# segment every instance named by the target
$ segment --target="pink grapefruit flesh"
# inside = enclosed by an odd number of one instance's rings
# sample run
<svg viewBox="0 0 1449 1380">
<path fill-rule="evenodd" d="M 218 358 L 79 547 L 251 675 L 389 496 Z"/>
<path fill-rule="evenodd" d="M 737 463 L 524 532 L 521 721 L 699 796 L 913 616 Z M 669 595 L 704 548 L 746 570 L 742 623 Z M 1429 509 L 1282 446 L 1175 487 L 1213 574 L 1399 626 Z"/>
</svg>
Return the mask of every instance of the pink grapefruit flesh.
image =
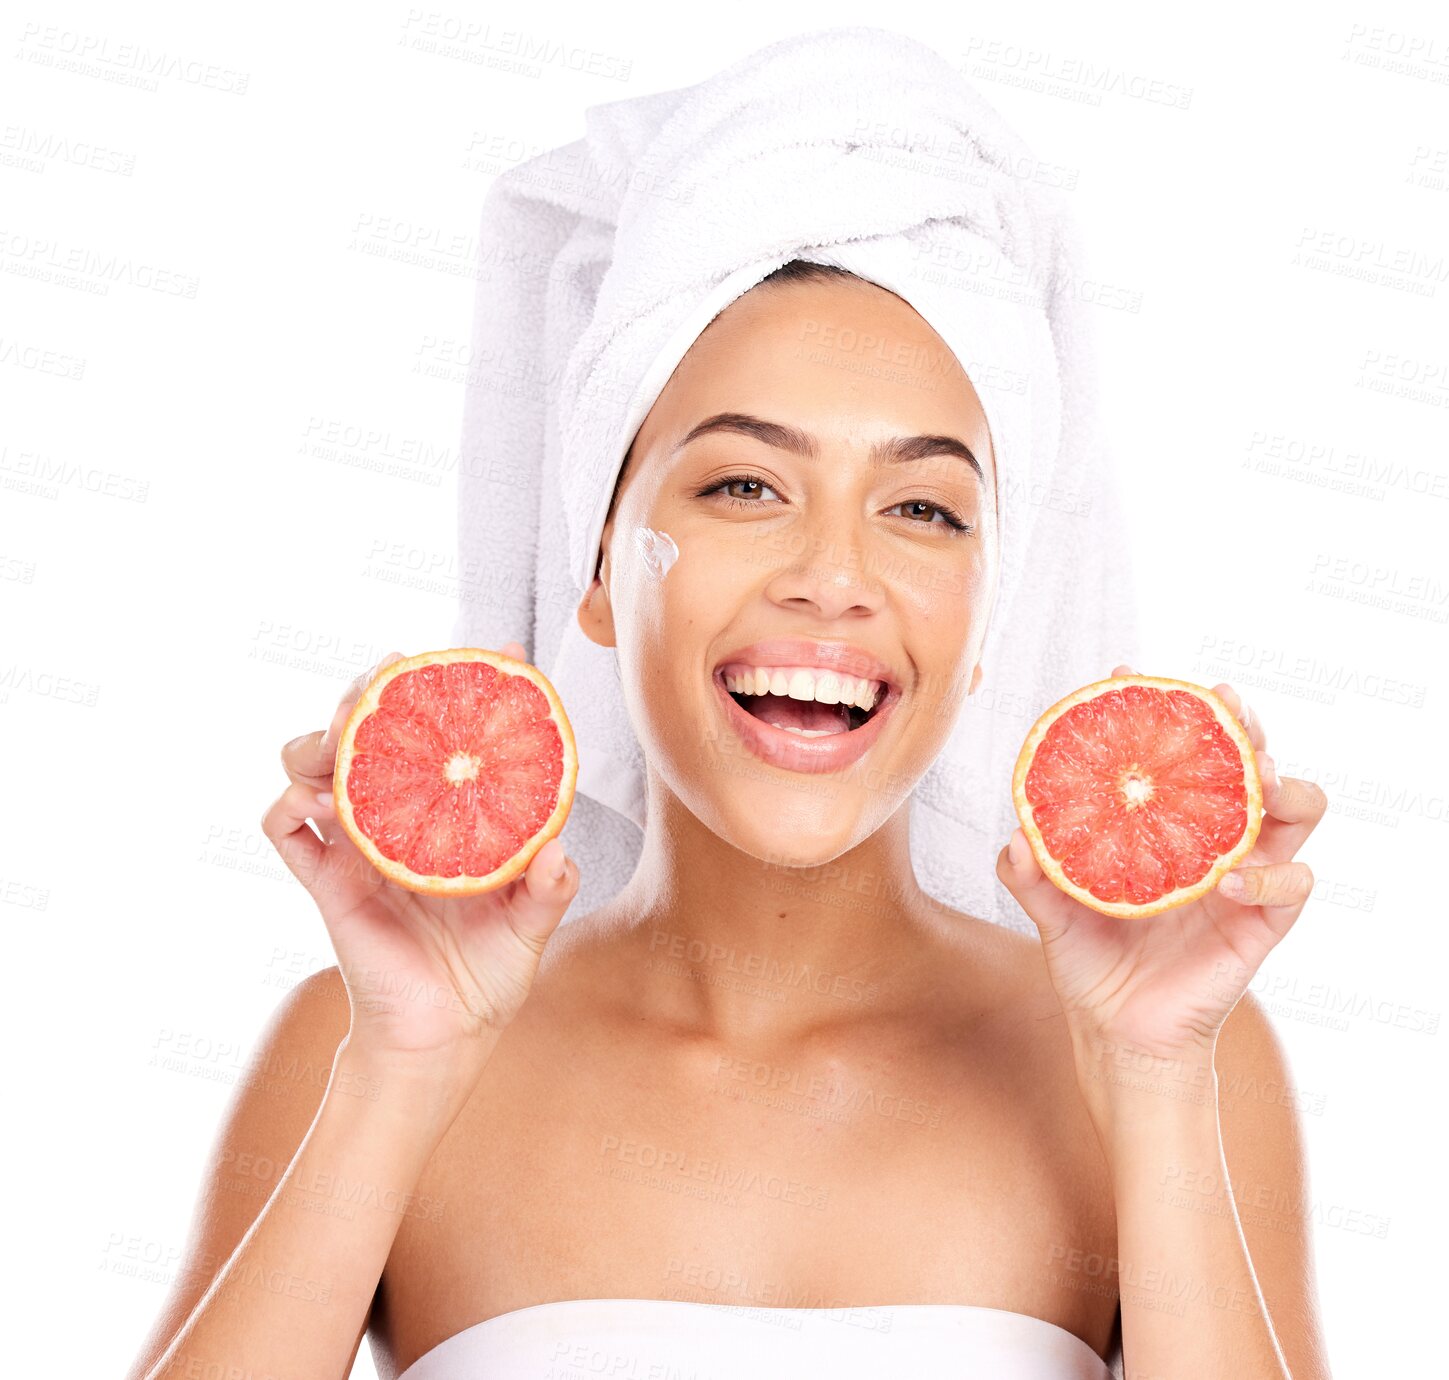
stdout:
<svg viewBox="0 0 1449 1380">
<path fill-rule="evenodd" d="M 407 889 L 434 895 L 466 895 L 493 890 L 520 876 L 538 850 L 561 830 L 572 805 L 578 760 L 571 726 L 554 689 L 537 668 L 492 651 L 467 648 L 423 653 L 386 666 L 363 692 L 341 735 L 334 772 L 334 798 L 342 827 L 379 871 Z"/>
<path fill-rule="evenodd" d="M 1254 750 L 1244 728 L 1213 691 L 1181 680 L 1136 675 L 1111 678 L 1082 687 L 1048 709 L 1031 729 L 1019 755 L 1013 779 L 1013 797 L 1023 830 L 1044 873 L 1062 890 L 1104 914 L 1140 918 L 1186 903 L 1208 892 L 1252 847 L 1262 822 L 1262 790 Z"/>
</svg>

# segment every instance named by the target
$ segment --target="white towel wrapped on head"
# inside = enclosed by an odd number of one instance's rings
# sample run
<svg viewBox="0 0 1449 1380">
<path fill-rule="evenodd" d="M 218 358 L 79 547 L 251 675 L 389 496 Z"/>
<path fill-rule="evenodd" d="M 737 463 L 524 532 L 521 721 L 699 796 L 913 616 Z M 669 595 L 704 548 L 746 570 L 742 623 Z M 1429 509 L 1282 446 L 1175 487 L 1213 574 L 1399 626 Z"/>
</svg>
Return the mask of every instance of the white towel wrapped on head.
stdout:
<svg viewBox="0 0 1449 1380">
<path fill-rule="evenodd" d="M 592 578 L 613 484 L 640 423 L 690 345 L 718 312 L 785 261 L 800 258 L 839 265 L 905 298 L 951 347 L 979 395 L 995 448 L 1001 569 L 977 693 L 966 698 L 948 742 L 911 797 L 912 855 L 921 887 L 950 907 L 1033 934 L 1030 923 L 995 877 L 995 858 L 1017 823 L 1011 799 L 1011 770 L 1029 726 L 1055 699 L 1137 657 L 1137 629 L 1127 537 L 1095 413 L 1089 306 L 1079 294 L 1079 251 L 1064 200 L 1027 147 L 954 67 L 929 47 L 885 28 L 850 26 L 795 36 L 766 46 L 698 85 L 590 107 L 584 138 L 515 166 L 495 179 L 485 199 L 472 355 L 460 471 L 459 537 L 463 568 L 473 573 L 454 623 L 454 644 L 496 647 L 516 637 L 558 689 L 576 732 L 580 762 L 577 797 L 562 839 L 583 873 L 573 914 L 587 913 L 624 886 L 638 858 L 645 801 L 642 756 L 618 686 L 614 651 L 590 643 L 576 624 L 577 605 Z"/>
</svg>

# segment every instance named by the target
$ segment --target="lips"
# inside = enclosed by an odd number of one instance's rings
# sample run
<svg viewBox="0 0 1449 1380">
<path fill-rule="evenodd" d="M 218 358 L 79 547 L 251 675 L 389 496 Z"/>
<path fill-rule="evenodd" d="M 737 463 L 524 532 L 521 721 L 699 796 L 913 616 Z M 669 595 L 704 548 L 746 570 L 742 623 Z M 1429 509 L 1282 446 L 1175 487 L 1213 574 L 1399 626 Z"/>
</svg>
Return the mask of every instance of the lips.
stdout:
<svg viewBox="0 0 1449 1380">
<path fill-rule="evenodd" d="M 728 725 L 752 753 L 770 765 L 810 774 L 838 771 L 858 761 L 878 739 L 902 694 L 901 677 L 886 663 L 865 650 L 842 643 L 828 643 L 792 638 L 758 642 L 731 652 L 715 667 L 713 679 Z M 833 672 L 838 679 L 859 678 L 880 683 L 884 687 L 867 718 L 847 731 L 808 736 L 772 724 L 748 712 L 730 692 L 724 678 L 726 668 L 733 676 L 741 667 L 800 667 L 819 672 Z M 863 712 L 857 707 L 848 711 L 854 723 Z"/>
<path fill-rule="evenodd" d="M 888 688 L 901 689 L 903 678 L 884 661 L 864 649 L 845 643 L 796 638 L 778 638 L 758 642 L 735 649 L 720 659 L 715 668 L 716 672 L 727 664 L 738 663 L 760 667 L 797 666 L 836 672 L 841 675 L 866 678 L 884 683 Z"/>
</svg>

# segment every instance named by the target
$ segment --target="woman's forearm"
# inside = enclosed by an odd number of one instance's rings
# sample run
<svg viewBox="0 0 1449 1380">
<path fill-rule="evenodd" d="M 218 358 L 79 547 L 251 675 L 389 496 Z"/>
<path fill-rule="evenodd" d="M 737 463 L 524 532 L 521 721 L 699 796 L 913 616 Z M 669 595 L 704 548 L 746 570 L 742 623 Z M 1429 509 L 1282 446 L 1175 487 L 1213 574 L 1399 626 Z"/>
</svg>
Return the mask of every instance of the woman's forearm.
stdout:
<svg viewBox="0 0 1449 1380">
<path fill-rule="evenodd" d="M 1185 1059 L 1120 1061 L 1101 1054 L 1091 1061 L 1079 1061 L 1079 1079 L 1109 1163 L 1115 1195 L 1118 1247 L 1116 1264 L 1121 1302 L 1123 1354 L 1128 1376 L 1180 1380 L 1292 1380 L 1276 1340 L 1238 1218 L 1221 1143 L 1217 1081 L 1210 1055 Z"/>
<path fill-rule="evenodd" d="M 403 1216 L 414 1203 L 414 1189 L 429 1158 L 468 1097 L 472 1082 L 431 1070 L 373 1060 L 350 1050 L 344 1039 L 316 1117 L 263 1209 L 145 1380 L 179 1380 L 189 1376 L 245 1375 L 257 1380 L 338 1380 L 347 1368 Z"/>
</svg>

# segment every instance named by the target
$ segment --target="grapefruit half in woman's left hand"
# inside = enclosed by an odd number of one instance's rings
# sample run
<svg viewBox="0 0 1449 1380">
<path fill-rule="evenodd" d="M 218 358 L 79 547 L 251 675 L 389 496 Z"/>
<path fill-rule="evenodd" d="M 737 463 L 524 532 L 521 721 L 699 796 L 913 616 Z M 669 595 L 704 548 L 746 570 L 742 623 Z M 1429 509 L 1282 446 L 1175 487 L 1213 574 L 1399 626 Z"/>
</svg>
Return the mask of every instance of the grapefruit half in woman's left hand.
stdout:
<svg viewBox="0 0 1449 1380">
<path fill-rule="evenodd" d="M 1097 681 L 1075 690 L 1045 711 L 1027 735 L 1014 769 L 1013 800 L 1025 835 L 1041 869 L 1057 888 L 1103 914 L 1125 918 L 1149 917 L 1202 897 L 1253 848 L 1263 820 L 1263 792 L 1252 743 L 1246 730 L 1214 691 L 1179 679 L 1128 674 Z"/>
</svg>

